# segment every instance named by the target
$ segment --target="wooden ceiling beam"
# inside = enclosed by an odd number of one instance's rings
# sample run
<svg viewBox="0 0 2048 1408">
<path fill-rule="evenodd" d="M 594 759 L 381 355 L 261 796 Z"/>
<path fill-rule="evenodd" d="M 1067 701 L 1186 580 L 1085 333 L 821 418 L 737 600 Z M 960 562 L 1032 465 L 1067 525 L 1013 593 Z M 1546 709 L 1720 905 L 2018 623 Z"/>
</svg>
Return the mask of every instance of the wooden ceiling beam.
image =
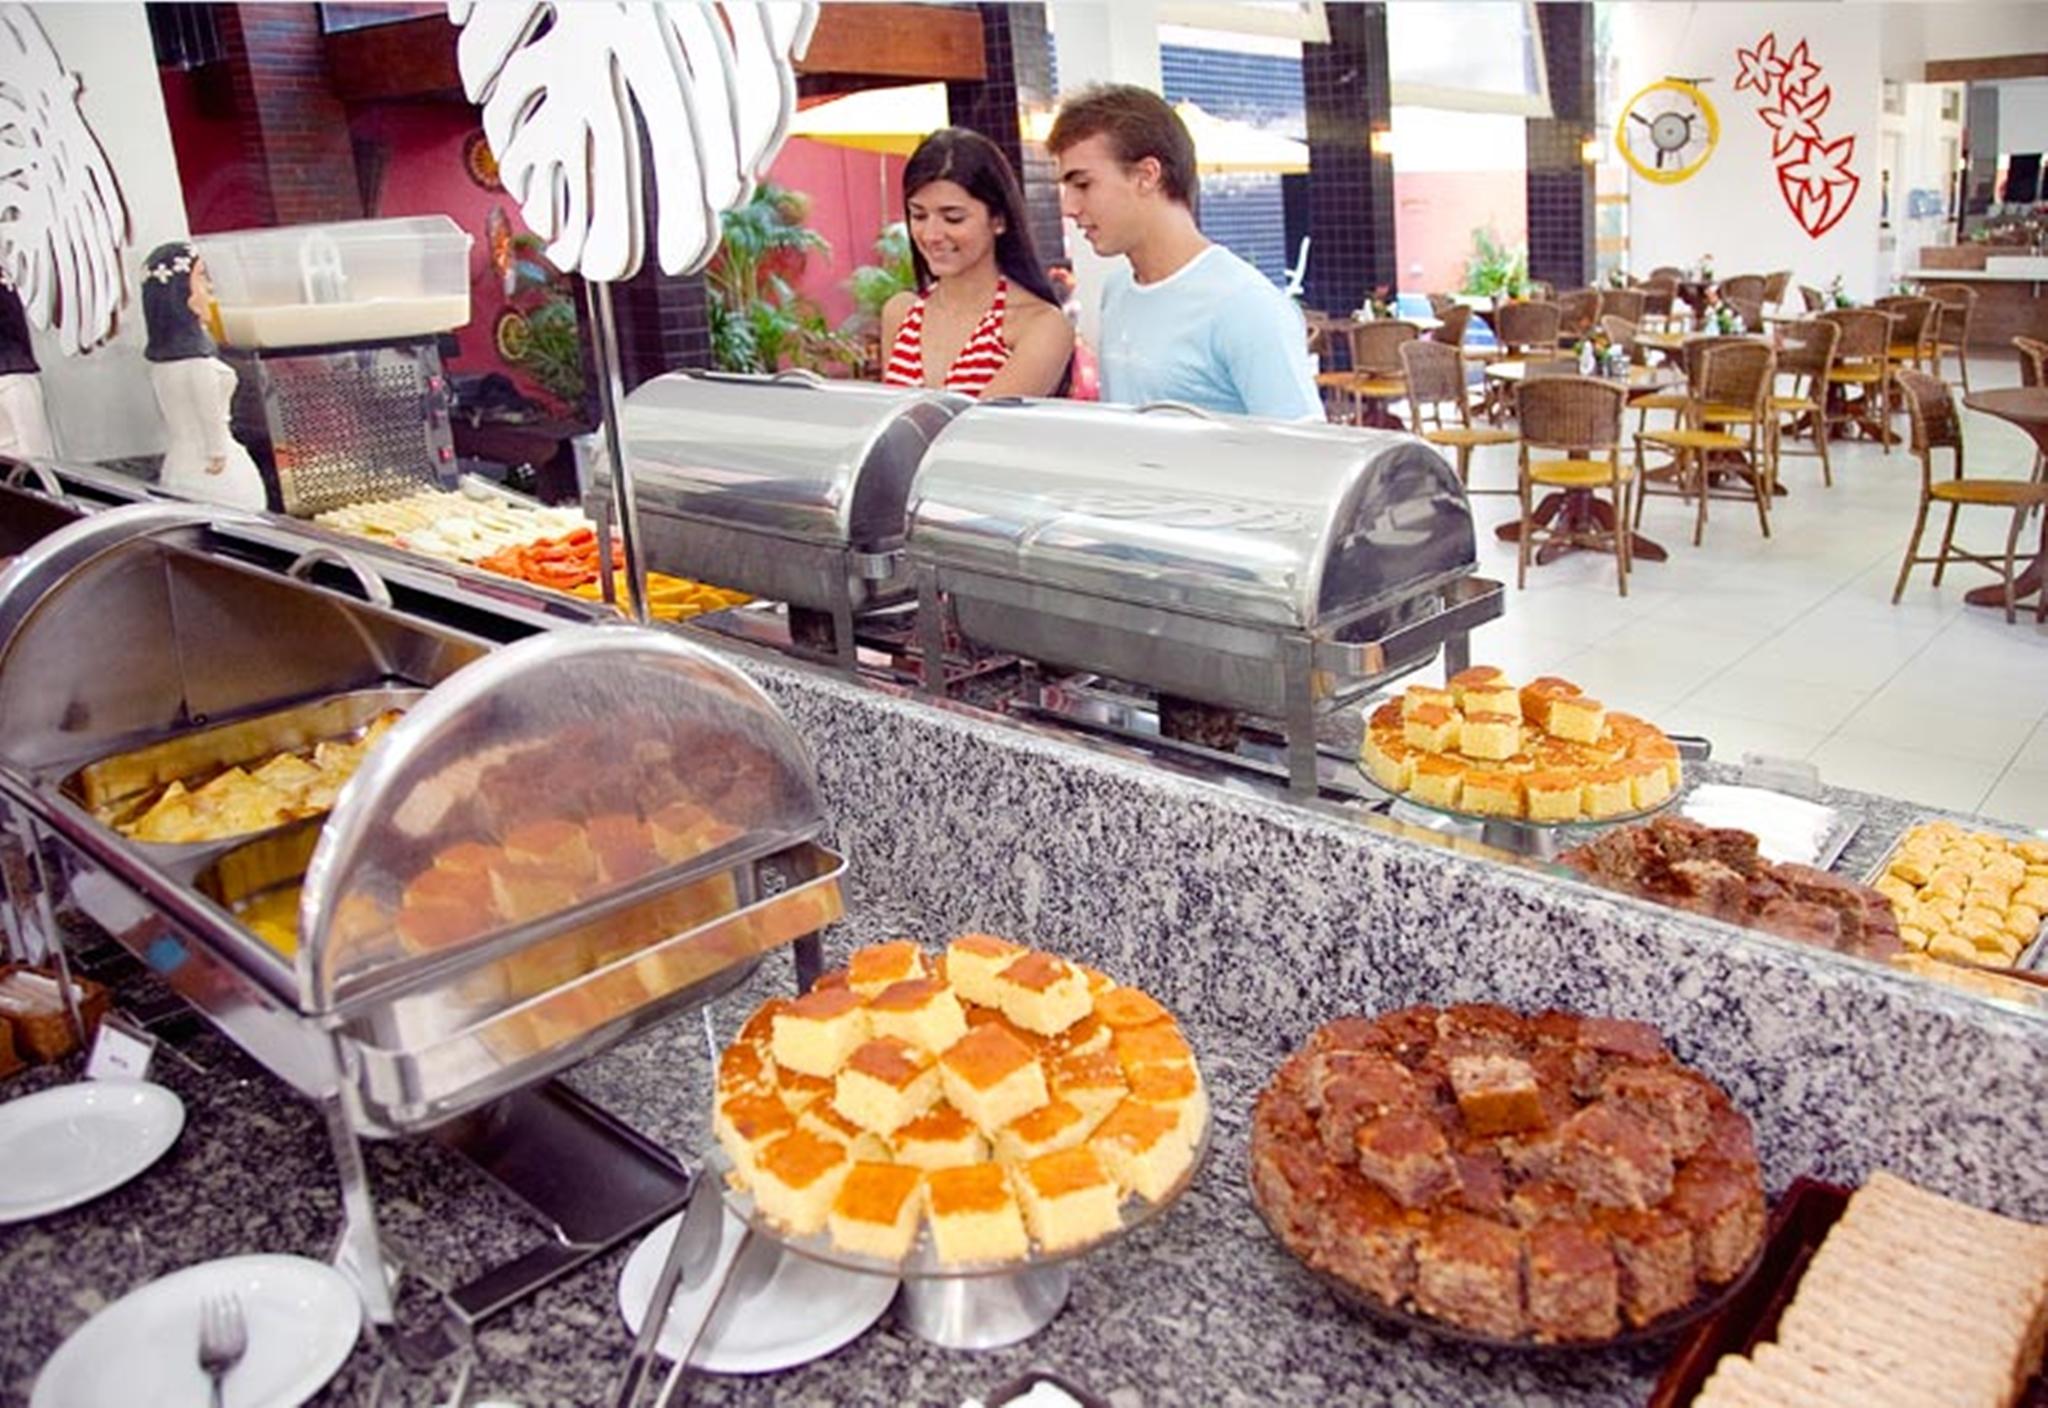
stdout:
<svg viewBox="0 0 2048 1408">
<path fill-rule="evenodd" d="M 821 6 L 819 20 L 805 57 L 796 68 L 805 77 L 827 75 L 918 82 L 953 80 L 976 81 L 986 78 L 981 18 L 977 10 L 966 7 L 895 3 L 828 3 Z"/>
</svg>

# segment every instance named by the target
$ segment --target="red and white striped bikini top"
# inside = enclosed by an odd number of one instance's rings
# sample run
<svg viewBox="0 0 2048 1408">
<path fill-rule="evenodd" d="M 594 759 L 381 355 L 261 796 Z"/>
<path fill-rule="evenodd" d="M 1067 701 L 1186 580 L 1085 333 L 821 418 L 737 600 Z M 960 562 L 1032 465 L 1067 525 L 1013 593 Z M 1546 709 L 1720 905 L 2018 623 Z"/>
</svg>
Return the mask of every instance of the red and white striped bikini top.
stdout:
<svg viewBox="0 0 2048 1408">
<path fill-rule="evenodd" d="M 1003 339 L 1007 280 L 998 278 L 990 304 L 945 375 L 943 386 L 977 398 L 1007 361 L 1010 352 Z M 899 329 L 883 377 L 884 385 L 925 386 L 922 337 L 926 299 L 916 298 Z"/>
</svg>

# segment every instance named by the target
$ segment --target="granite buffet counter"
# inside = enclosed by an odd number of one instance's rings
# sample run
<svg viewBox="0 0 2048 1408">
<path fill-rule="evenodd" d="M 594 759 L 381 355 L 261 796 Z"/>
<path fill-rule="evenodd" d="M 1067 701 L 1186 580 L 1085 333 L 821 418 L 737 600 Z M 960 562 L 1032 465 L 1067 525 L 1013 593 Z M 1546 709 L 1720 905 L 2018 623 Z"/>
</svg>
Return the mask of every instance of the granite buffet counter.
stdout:
<svg viewBox="0 0 2048 1408">
<path fill-rule="evenodd" d="M 946 1353 L 883 1323 L 827 1360 L 771 1378 L 699 1380 L 699 1402 L 956 1403 L 1043 1364 L 1123 1403 L 1639 1403 L 1662 1366 L 1662 1349 L 1537 1358 L 1472 1350 L 1361 1318 L 1337 1302 L 1264 1231 L 1248 1199 L 1245 1162 L 1249 1105 L 1276 1062 L 1318 1024 L 1344 1012 L 1471 1000 L 1562 1006 L 1649 1020 L 1752 1117 L 1772 1192 L 1803 1172 L 1851 1182 L 1880 1166 L 1998 1211 L 2048 1219 L 2039 1072 L 2048 1044 L 2044 1021 L 1858 962 L 1601 893 L 1545 869 L 1505 864 L 1354 818 L 1190 780 L 1037 731 L 848 684 L 779 663 L 748 664 L 817 752 L 826 809 L 853 864 L 852 919 L 828 936 L 828 957 L 875 938 L 987 929 L 1041 944 L 1145 986 L 1180 1015 L 1210 1081 L 1217 1137 L 1188 1196 L 1153 1225 L 1077 1264 L 1072 1301 L 1046 1332 L 1018 1347 L 984 1354 Z M 205 1075 L 160 1055 L 156 1074 L 188 1102 L 187 1130 L 167 1158 L 133 1183 L 86 1207 L 0 1231 L 0 1402 L 24 1402 L 41 1362 L 96 1308 L 152 1277 L 208 1257 L 258 1250 L 321 1255 L 337 1226 L 338 1202 L 316 1113 L 216 1037 L 193 1047 Z M 604 1403 L 629 1345 L 614 1299 L 622 1248 L 486 1325 L 473 1393 L 535 1404 Z M 429 1141 L 376 1146 L 371 1163 L 388 1234 L 418 1266 L 459 1270 L 516 1252 L 537 1235 L 505 1198 Z M 651 1031 L 575 1071 L 570 1082 L 672 1149 L 706 1149 L 707 1065 L 694 1021 Z M 1867 825 L 1844 868 L 1857 874 L 1918 811 L 1861 798 Z M 316 1403 L 362 1402 L 380 1356 L 362 1348 Z M 725 1033 L 790 970 L 774 961 L 715 1011 Z M 10 1096 L 73 1071 L 12 1080 Z M 432 1401 L 418 1377 L 409 1402 Z"/>
</svg>

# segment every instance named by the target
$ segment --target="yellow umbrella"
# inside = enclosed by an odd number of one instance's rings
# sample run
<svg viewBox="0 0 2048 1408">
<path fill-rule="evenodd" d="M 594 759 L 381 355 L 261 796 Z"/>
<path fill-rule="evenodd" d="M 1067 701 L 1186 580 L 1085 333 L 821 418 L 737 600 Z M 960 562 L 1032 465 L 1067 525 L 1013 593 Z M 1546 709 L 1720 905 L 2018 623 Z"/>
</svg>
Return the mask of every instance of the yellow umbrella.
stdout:
<svg viewBox="0 0 2048 1408">
<path fill-rule="evenodd" d="M 919 85 L 863 90 L 800 110 L 794 117 L 789 134 L 840 146 L 908 157 L 928 134 L 949 124 L 945 84 L 929 83 Z"/>
<path fill-rule="evenodd" d="M 1174 107 L 1193 138 L 1198 169 L 1207 174 L 1254 173 L 1302 173 L 1310 169 L 1307 144 L 1281 134 L 1269 132 L 1239 121 L 1215 117 L 1190 100 L 1183 100 Z"/>
</svg>

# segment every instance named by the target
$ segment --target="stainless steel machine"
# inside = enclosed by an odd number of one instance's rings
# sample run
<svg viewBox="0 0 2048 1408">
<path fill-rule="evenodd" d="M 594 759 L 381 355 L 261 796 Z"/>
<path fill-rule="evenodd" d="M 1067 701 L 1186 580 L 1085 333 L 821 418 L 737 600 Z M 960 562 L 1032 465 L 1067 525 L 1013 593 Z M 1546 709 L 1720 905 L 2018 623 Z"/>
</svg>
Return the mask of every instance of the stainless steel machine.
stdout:
<svg viewBox="0 0 2048 1408">
<path fill-rule="evenodd" d="M 1455 474 L 1429 446 L 1407 435 L 1219 416 L 1178 406 L 1128 408 L 1048 401 L 981 404 L 953 419 L 926 457 L 913 489 L 908 553 L 920 587 L 920 626 L 928 658 L 943 649 L 950 621 L 963 639 L 1051 666 L 1136 684 L 1157 694 L 1162 727 L 1181 722 L 1228 745 L 1240 717 L 1277 720 L 1285 730 L 1289 786 L 1304 794 L 1318 789 L 1317 718 L 1446 653 L 1451 670 L 1468 664 L 1468 632 L 1502 613 L 1500 585 L 1478 579 L 1470 511 Z M 927 672 L 927 688 L 944 689 L 939 672 Z"/>
<path fill-rule="evenodd" d="M 33 845 L 64 857 L 63 887 L 90 916 L 247 1051 L 326 1110 L 367 1306 L 388 1322 L 383 1255 L 357 1140 L 435 1132 L 527 1200 L 555 1234 L 549 1243 L 453 1293 L 457 1313 L 478 1319 L 674 1211 L 689 1194 L 690 1170 L 547 1078 L 632 1032 L 730 990 L 767 951 L 809 938 L 840 914 L 840 859 L 816 843 L 823 826 L 810 758 L 765 696 L 726 661 L 675 635 L 621 626 L 536 634 L 505 646 L 236 559 L 233 539 L 198 505 L 142 504 L 87 516 L 32 545 L 0 582 L 0 796 L 34 821 Z M 299 813 L 237 810 L 227 785 L 320 764 L 385 728 L 339 795 Z M 147 831 L 141 823 L 177 799 L 204 822 L 196 831 Z M 259 936 L 258 911 L 288 917 Z"/>
</svg>

